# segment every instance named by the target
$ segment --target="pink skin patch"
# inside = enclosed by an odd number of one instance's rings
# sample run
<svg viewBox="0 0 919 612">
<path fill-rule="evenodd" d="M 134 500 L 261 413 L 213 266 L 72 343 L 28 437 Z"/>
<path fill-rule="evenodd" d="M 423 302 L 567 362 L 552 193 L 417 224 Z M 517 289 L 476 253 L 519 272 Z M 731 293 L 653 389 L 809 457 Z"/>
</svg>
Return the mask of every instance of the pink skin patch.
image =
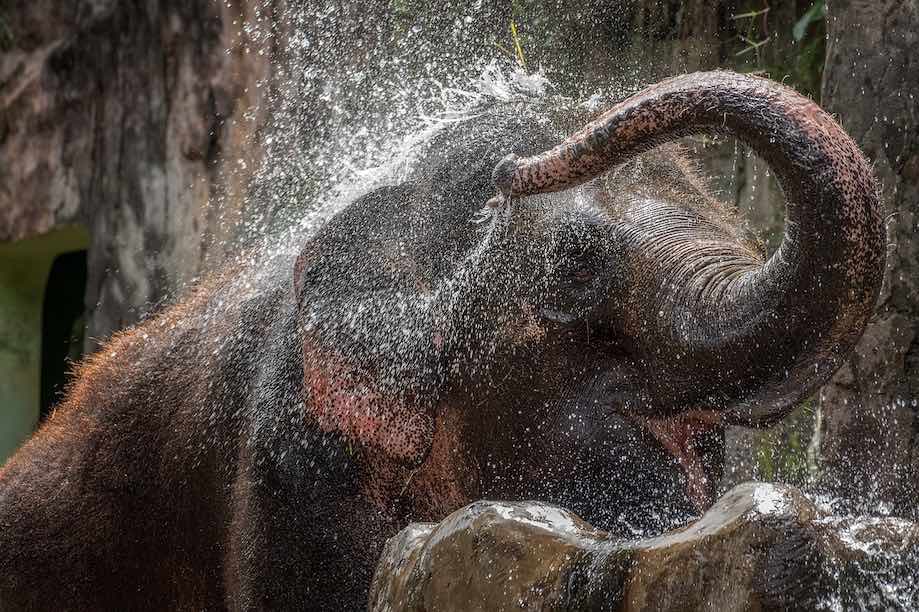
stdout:
<svg viewBox="0 0 919 612">
<path fill-rule="evenodd" d="M 314 358 L 304 358 L 304 376 L 307 410 L 323 431 L 340 433 L 357 446 L 373 452 L 382 452 L 384 456 L 402 463 L 417 465 L 424 460 L 430 448 L 433 434 L 433 419 L 426 411 L 376 391 L 371 382 L 335 359 L 324 359 L 321 368 Z M 316 355 L 305 351 L 305 355 Z"/>
</svg>

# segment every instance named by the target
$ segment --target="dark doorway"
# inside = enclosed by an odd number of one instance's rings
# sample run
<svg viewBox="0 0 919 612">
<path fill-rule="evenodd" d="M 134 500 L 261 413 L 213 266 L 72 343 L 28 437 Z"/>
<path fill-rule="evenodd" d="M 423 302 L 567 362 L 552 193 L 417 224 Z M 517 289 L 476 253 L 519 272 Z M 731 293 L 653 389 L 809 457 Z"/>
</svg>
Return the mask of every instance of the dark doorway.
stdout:
<svg viewBox="0 0 919 612">
<path fill-rule="evenodd" d="M 71 366 L 82 354 L 85 324 L 85 313 L 84 298 L 87 280 L 87 251 L 76 251 L 59 255 L 54 260 L 49 274 L 44 297 L 42 315 L 41 382 L 40 420 L 44 420 L 59 399 L 67 382 Z"/>
</svg>

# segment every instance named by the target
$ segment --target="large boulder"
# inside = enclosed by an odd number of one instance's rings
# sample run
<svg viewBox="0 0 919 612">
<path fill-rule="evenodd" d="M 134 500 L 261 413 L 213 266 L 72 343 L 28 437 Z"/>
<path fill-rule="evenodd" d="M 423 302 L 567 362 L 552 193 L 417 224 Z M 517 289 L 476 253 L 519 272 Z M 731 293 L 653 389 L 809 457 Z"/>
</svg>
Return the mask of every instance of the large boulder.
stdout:
<svg viewBox="0 0 919 612">
<path fill-rule="evenodd" d="M 411 524 L 388 542 L 375 575 L 369 605 L 370 611 L 575 610 L 912 610 L 919 609 L 919 525 L 896 518 L 832 517 L 796 489 L 780 485 L 744 483 L 727 492 L 702 518 L 682 529 L 657 537 L 639 540 L 616 540 L 593 528 L 565 509 L 535 502 L 512 503 L 480 501 L 464 507 L 437 524 Z"/>
</svg>

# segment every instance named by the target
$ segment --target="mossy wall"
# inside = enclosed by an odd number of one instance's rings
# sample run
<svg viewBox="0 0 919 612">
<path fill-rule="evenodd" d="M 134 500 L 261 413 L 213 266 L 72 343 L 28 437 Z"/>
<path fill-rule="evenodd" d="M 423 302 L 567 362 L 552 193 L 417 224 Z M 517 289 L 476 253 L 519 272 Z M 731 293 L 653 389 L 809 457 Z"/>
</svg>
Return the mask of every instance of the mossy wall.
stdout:
<svg viewBox="0 0 919 612">
<path fill-rule="evenodd" d="M 89 242 L 89 237 L 85 229 L 77 226 L 69 226 L 38 237 L 0 245 L 0 464 L 28 437 L 37 424 L 40 412 L 41 374 L 42 307 L 49 270 L 55 257 L 62 253 L 85 249 Z"/>
</svg>

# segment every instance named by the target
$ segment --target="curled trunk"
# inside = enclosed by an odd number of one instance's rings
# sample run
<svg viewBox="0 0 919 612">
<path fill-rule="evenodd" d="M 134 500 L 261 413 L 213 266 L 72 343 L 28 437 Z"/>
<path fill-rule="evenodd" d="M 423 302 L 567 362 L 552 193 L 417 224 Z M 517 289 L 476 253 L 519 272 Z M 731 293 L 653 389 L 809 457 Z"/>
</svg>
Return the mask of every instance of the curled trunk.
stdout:
<svg viewBox="0 0 919 612">
<path fill-rule="evenodd" d="M 774 421 L 823 383 L 839 366 L 865 328 L 879 292 L 886 244 L 875 184 L 868 161 L 841 127 L 812 101 L 773 81 L 725 72 L 689 74 L 664 81 L 625 100 L 550 151 L 529 158 L 506 157 L 494 171 L 500 200 L 565 189 L 584 183 L 641 152 L 685 135 L 727 133 L 749 145 L 776 173 L 787 199 L 784 237 L 780 248 L 764 263 L 737 248 L 712 247 L 701 241 L 698 250 L 661 269 L 653 286 L 647 289 L 633 331 L 636 348 L 649 366 L 666 368 L 654 390 L 661 410 L 694 405 L 721 409 L 734 422 L 761 424 Z M 667 233 L 639 230 L 621 236 L 633 252 L 658 250 Z M 652 218 L 649 223 L 667 224 Z"/>
</svg>

